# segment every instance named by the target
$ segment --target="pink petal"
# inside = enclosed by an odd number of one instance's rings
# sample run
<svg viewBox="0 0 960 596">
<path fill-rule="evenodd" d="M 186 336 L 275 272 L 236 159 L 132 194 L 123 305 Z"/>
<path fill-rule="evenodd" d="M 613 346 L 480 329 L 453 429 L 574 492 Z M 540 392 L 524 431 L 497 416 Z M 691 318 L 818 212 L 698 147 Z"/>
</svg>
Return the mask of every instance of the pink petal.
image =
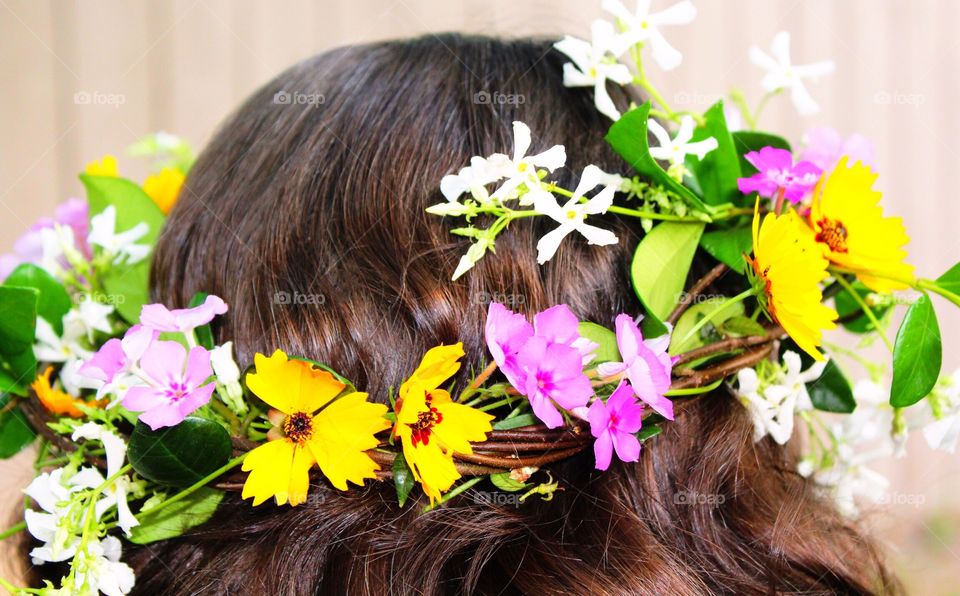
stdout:
<svg viewBox="0 0 960 596">
<path fill-rule="evenodd" d="M 135 325 L 126 332 L 122 341 L 123 350 L 130 361 L 136 361 L 140 359 L 146 350 L 159 336 L 159 332 L 141 325 Z"/>
<path fill-rule="evenodd" d="M 628 462 L 634 462 L 638 461 L 641 448 L 640 441 L 631 433 L 617 432 L 613 434 L 612 441 L 618 457 L 621 461 Z"/>
<path fill-rule="evenodd" d="M 534 329 L 537 336 L 543 337 L 554 343 L 568 344 L 579 338 L 578 326 L 580 322 L 567 305 L 559 304 L 537 314 L 534 318 Z"/>
<path fill-rule="evenodd" d="M 111 382 L 116 374 L 125 367 L 127 362 L 126 355 L 123 350 L 121 340 L 114 338 L 109 340 L 87 361 L 77 370 L 80 375 L 106 383 Z"/>
<path fill-rule="evenodd" d="M 211 360 L 210 352 L 203 347 L 197 346 L 191 349 L 188 355 L 186 369 L 183 375 L 183 381 L 190 388 L 197 387 L 212 375 Z"/>
<path fill-rule="evenodd" d="M 215 388 L 215 383 L 209 383 L 185 395 L 181 401 L 177 404 L 180 412 L 185 417 L 208 403 Z"/>
<path fill-rule="evenodd" d="M 168 386 L 175 382 L 179 382 L 183 379 L 184 365 L 187 356 L 185 348 L 179 343 L 172 341 L 156 341 L 146 350 L 141 361 L 141 367 L 148 376 L 161 385 Z"/>
<path fill-rule="evenodd" d="M 599 470 L 608 470 L 612 456 L 612 442 L 609 431 L 600 434 L 597 438 L 594 444 L 595 462 L 595 468 Z"/>
<path fill-rule="evenodd" d="M 142 386 L 137 386 L 129 388 L 122 401 L 123 407 L 131 411 L 136 411 L 140 412 L 149 410 L 162 405 L 168 403 L 165 393 L 162 389 Z"/>
<path fill-rule="evenodd" d="M 185 417 L 181 412 L 176 404 L 169 404 L 153 408 L 143 413 L 139 416 L 139 420 L 150 426 L 151 430 L 156 430 L 160 428 L 174 426 L 182 422 Z"/>
</svg>

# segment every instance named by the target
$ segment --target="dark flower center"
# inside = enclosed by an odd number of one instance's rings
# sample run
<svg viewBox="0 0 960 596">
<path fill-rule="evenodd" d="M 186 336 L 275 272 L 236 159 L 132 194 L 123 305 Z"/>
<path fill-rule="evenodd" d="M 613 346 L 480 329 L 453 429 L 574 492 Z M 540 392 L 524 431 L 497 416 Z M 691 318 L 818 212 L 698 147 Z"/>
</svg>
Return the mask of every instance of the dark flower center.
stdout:
<svg viewBox="0 0 960 596">
<path fill-rule="evenodd" d="M 436 408 L 431 406 L 431 400 L 428 394 L 425 404 L 428 409 L 418 413 L 418 417 L 416 422 L 410 425 L 412 431 L 411 438 L 413 446 L 421 444 L 428 446 L 432 427 L 436 424 L 442 422 L 442 415 Z"/>
<path fill-rule="evenodd" d="M 846 244 L 848 232 L 842 222 L 823 217 L 818 223 L 819 231 L 816 236 L 816 241 L 827 244 L 833 252 L 844 253 L 848 250 Z"/>
<path fill-rule="evenodd" d="M 310 438 L 313 432 L 312 423 L 312 419 L 306 412 L 296 412 L 285 419 L 283 426 L 284 434 L 291 440 L 296 443 L 302 443 Z"/>
</svg>

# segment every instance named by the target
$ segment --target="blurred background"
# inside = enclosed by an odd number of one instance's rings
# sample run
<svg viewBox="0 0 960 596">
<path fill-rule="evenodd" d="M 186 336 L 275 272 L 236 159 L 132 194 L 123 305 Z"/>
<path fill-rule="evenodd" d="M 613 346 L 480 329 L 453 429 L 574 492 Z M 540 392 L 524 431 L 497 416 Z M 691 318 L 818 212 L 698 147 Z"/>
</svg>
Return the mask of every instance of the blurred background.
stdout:
<svg viewBox="0 0 960 596">
<path fill-rule="evenodd" d="M 77 175 L 85 163 L 111 152 L 120 155 L 121 173 L 142 180 L 146 165 L 120 154 L 145 134 L 162 130 L 180 135 L 200 149 L 227 114 L 253 90 L 296 61 L 337 45 L 452 30 L 509 36 L 589 36 L 589 23 L 601 15 L 600 0 L 153 0 L 87 0 L 80 2 L 45 0 L 0 0 L 0 253 L 9 251 L 16 237 L 65 198 L 81 194 Z M 704 110 L 734 87 L 743 89 L 752 106 L 761 98 L 760 70 L 747 59 L 748 48 L 755 44 L 766 51 L 777 30 L 790 31 L 794 64 L 834 59 L 836 73 L 808 86 L 823 112 L 809 119 L 798 116 L 786 96 L 772 100 L 759 126 L 783 134 L 797 146 L 805 129 L 826 123 L 846 135 L 856 131 L 874 141 L 886 211 L 902 215 L 912 239 L 909 251 L 922 276 L 936 277 L 960 258 L 960 203 L 951 179 L 960 164 L 960 76 L 960 1 L 916 0 L 909 3 L 845 0 L 694 0 L 700 13 L 693 25 L 664 29 L 666 37 L 685 55 L 681 68 L 665 74 L 648 65 L 651 77 L 675 109 Z M 960 456 L 930 451 L 919 435 L 910 439 L 908 457 L 876 468 L 891 477 L 893 499 L 866 513 L 864 524 L 884 540 L 911 594 L 960 594 Z M 960 367 L 960 313 L 937 301 L 944 338 L 944 374 Z M 13 503 L 30 476 L 30 453 L 0 465 L 5 503 Z M 674 0 L 653 0 L 654 11 L 670 6 Z M 1 571 L 9 580 L 17 573 Z M 852 377 L 863 373 L 848 367 Z"/>
</svg>

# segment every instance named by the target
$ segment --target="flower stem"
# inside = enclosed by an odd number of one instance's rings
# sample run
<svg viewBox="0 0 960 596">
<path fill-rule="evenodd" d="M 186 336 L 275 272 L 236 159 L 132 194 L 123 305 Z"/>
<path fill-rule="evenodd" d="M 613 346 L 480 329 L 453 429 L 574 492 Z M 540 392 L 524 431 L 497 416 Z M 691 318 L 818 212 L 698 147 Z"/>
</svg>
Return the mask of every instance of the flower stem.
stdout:
<svg viewBox="0 0 960 596">
<path fill-rule="evenodd" d="M 427 512 L 447 502 L 453 498 L 464 492 L 481 481 L 485 479 L 485 476 L 478 476 L 464 482 L 454 488 L 441 497 L 439 501 L 424 508 L 423 512 Z"/>
<path fill-rule="evenodd" d="M 891 353 L 895 350 L 893 346 L 871 308 L 847 280 L 841 274 L 836 277 L 837 283 L 851 296 L 861 309 Z"/>
<path fill-rule="evenodd" d="M 201 488 L 205 486 L 212 480 L 217 478 L 242 463 L 249 453 L 244 453 L 230 460 L 225 464 L 190 486 L 169 498 L 147 509 L 140 511 L 136 516 L 139 522 L 146 516 L 157 512 L 189 496 Z"/>
<path fill-rule="evenodd" d="M 952 302 L 956 306 L 960 307 L 960 296 L 940 286 L 936 281 L 927 279 L 918 279 L 914 286 L 916 289 L 927 290 L 931 291 Z"/>
<path fill-rule="evenodd" d="M 0 541 L 4 540 L 21 532 L 26 529 L 26 521 L 22 521 L 17 524 L 7 529 L 0 533 Z"/>
<path fill-rule="evenodd" d="M 750 297 L 755 296 L 757 292 L 757 288 L 751 288 L 735 296 L 725 300 L 707 314 L 693 326 L 681 340 L 675 345 L 683 345 L 715 317 L 730 306 L 741 302 Z"/>
<path fill-rule="evenodd" d="M 696 395 L 709 392 L 717 388 L 725 379 L 721 378 L 710 384 L 705 386 L 680 389 L 669 390 L 663 395 L 670 397 Z"/>
</svg>

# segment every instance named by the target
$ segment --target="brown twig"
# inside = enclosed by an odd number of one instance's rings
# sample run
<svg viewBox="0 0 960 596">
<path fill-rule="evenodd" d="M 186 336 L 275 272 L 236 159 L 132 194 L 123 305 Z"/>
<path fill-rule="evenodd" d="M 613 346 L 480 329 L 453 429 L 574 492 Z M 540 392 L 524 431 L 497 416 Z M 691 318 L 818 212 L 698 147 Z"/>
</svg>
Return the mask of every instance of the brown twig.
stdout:
<svg viewBox="0 0 960 596">
<path fill-rule="evenodd" d="M 766 335 L 726 339 L 685 352 L 680 355 L 674 365 L 680 365 L 703 358 L 765 343 L 771 342 L 783 336 L 783 330 L 779 326 L 768 329 Z"/>
<path fill-rule="evenodd" d="M 720 263 L 713 268 L 695 283 L 691 287 L 688 291 L 684 293 L 680 301 L 664 322 L 674 324 L 688 307 L 692 304 L 693 300 L 728 270 L 727 265 Z"/>
<path fill-rule="evenodd" d="M 696 371 L 692 374 L 676 381 L 671 385 L 671 389 L 679 389 L 700 387 L 714 382 L 738 371 L 743 368 L 752 366 L 767 357 L 772 351 L 773 347 L 772 343 L 767 343 L 755 349 L 747 351 L 740 355 L 726 360 L 716 366 Z"/>
</svg>

